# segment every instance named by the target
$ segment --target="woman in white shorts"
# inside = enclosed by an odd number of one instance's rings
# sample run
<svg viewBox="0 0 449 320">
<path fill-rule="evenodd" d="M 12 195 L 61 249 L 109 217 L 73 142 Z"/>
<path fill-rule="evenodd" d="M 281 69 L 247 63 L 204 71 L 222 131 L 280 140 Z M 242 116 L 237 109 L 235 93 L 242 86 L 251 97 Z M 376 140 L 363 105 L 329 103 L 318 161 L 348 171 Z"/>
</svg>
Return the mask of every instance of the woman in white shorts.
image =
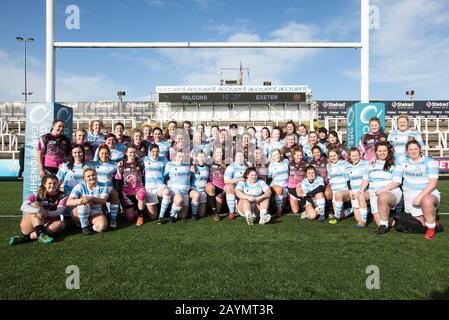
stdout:
<svg viewBox="0 0 449 320">
<path fill-rule="evenodd" d="M 271 216 L 268 212 L 269 202 L 270 204 L 271 191 L 270 187 L 262 180 L 258 179 L 257 169 L 253 168 L 248 168 L 243 175 L 244 181 L 240 181 L 237 185 L 235 191 L 239 200 L 237 205 L 239 214 L 246 218 L 248 225 L 253 225 L 256 218 L 256 214 L 259 213 L 259 224 L 266 224 L 271 220 Z"/>
<path fill-rule="evenodd" d="M 400 171 L 395 164 L 394 153 L 392 145 L 386 141 L 382 141 L 375 145 L 375 159 L 373 163 L 369 165 L 362 180 L 362 184 L 360 187 L 360 193 L 358 198 L 361 211 L 367 208 L 366 202 L 369 198 L 371 211 L 378 226 L 376 233 L 380 235 L 388 232 L 390 228 L 392 220 L 389 219 L 390 210 L 395 208 L 400 201 L 403 193 L 399 187 L 402 181 Z"/>
<path fill-rule="evenodd" d="M 428 228 L 424 238 L 430 240 L 435 236 L 436 221 L 436 210 L 441 198 L 440 193 L 437 188 L 439 173 L 438 163 L 429 157 L 423 156 L 420 143 L 415 140 L 411 140 L 406 145 L 406 151 L 408 156 L 405 161 L 398 165 L 401 172 L 403 180 L 403 188 L 405 211 L 410 214 Z"/>
</svg>

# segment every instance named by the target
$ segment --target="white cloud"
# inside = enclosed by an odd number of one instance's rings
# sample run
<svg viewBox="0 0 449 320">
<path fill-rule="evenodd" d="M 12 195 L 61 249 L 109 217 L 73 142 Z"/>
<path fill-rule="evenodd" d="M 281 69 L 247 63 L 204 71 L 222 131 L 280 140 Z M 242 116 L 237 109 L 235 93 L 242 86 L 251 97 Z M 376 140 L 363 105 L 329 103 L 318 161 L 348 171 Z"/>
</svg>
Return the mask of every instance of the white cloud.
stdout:
<svg viewBox="0 0 449 320">
<path fill-rule="evenodd" d="M 449 39 L 447 31 L 449 27 L 449 2 L 436 0 L 410 0 L 406 1 L 390 0 L 377 0 L 372 2 L 380 7 L 380 29 L 371 32 L 371 53 L 372 61 L 371 78 L 374 83 L 397 85 L 398 89 L 410 87 L 415 89 L 418 98 L 447 98 L 447 81 L 444 80 L 449 72 Z"/>
<path fill-rule="evenodd" d="M 248 25 L 250 22 L 249 20 L 245 19 L 236 18 L 233 22 L 228 24 L 224 23 L 219 23 L 212 19 L 209 20 L 207 25 L 204 26 L 203 29 L 215 33 L 220 36 L 222 36 L 238 32 L 247 33 L 249 32 L 249 28 Z"/>
<path fill-rule="evenodd" d="M 101 76 L 83 76 L 58 70 L 56 77 L 57 81 L 56 88 L 57 92 L 56 99 L 59 101 L 74 101 L 109 100 L 114 99 L 115 93 L 119 87 L 116 83 Z M 4 75 L 9 75 L 0 78 L 0 101 L 19 101 L 23 100 L 22 94 L 24 87 L 24 72 L 23 63 L 21 58 L 12 58 L 7 51 L 0 49 L 0 69 Z M 34 101 L 39 102 L 45 100 L 45 71 L 44 64 L 31 56 L 27 56 L 28 68 L 27 67 L 28 91 L 32 91 L 33 95 L 29 96 L 29 101 Z"/>
<path fill-rule="evenodd" d="M 238 68 L 236 70 L 223 75 L 226 80 L 236 80 L 239 75 L 240 62 L 246 67 L 250 69 L 250 80 L 245 76 L 245 84 L 250 85 L 260 84 L 264 81 L 269 80 L 274 84 L 284 84 L 282 80 L 308 58 L 318 51 L 314 49 L 305 49 L 301 50 L 289 49 L 203 49 L 187 51 L 177 50 L 160 50 L 162 54 L 168 62 L 179 74 L 178 81 L 183 84 L 196 85 L 218 84 L 220 79 L 219 68 Z M 296 41 L 301 42 L 318 41 L 324 39 L 317 39 L 318 28 L 293 22 L 289 22 L 270 33 L 266 39 L 256 33 L 235 33 L 229 36 L 225 41 L 240 42 L 280 41 L 291 42 Z"/>
</svg>

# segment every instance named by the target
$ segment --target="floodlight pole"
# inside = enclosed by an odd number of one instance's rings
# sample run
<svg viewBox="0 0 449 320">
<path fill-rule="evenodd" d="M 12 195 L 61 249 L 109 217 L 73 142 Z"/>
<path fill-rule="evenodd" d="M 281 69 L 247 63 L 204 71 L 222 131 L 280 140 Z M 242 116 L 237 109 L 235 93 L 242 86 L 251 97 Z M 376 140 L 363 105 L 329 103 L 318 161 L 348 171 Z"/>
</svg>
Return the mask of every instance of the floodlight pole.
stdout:
<svg viewBox="0 0 449 320">
<path fill-rule="evenodd" d="M 47 30 L 46 45 L 46 102 L 55 102 L 55 48 L 235 48 L 321 48 L 350 48 L 361 49 L 361 97 L 360 101 L 363 103 L 369 103 L 369 63 L 370 13 L 370 0 L 361 0 L 361 42 L 337 43 L 325 43 L 273 42 L 54 42 L 54 4 L 55 0 L 46 0 L 46 26 Z"/>
</svg>

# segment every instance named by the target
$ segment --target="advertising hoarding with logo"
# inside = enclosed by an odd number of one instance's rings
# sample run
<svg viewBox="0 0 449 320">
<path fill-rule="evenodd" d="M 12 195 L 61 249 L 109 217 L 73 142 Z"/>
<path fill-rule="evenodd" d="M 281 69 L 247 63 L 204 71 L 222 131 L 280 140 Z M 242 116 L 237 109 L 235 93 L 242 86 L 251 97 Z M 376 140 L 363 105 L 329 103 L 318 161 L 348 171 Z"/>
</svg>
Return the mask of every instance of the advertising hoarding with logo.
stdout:
<svg viewBox="0 0 449 320">
<path fill-rule="evenodd" d="M 60 104 L 52 103 L 29 103 L 26 107 L 26 127 L 25 150 L 25 155 L 23 179 L 23 198 L 24 200 L 38 188 L 40 184 L 40 178 L 38 173 L 37 150 L 38 141 L 41 136 L 51 131 L 52 127 L 52 122 L 57 119 L 63 120 L 65 123 L 65 133 L 70 139 L 72 135 L 73 113 L 72 108 Z"/>
<path fill-rule="evenodd" d="M 376 117 L 380 119 L 382 128 L 385 128 L 385 105 L 382 103 L 371 103 L 367 104 L 361 103 L 356 103 L 348 108 L 347 113 L 347 133 L 346 138 L 347 148 L 356 147 L 361 139 L 362 135 L 369 132 L 369 122 L 371 118 Z"/>
</svg>

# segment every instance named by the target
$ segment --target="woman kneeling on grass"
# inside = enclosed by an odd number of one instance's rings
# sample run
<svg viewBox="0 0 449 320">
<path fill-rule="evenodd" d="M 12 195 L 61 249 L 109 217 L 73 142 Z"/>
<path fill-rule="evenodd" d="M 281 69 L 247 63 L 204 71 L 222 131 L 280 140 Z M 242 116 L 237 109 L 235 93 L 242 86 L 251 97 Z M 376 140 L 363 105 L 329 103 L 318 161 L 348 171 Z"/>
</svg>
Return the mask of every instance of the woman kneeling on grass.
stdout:
<svg viewBox="0 0 449 320">
<path fill-rule="evenodd" d="M 65 223 L 60 218 L 66 207 L 67 196 L 63 192 L 58 189 L 59 184 L 56 176 L 52 174 L 47 174 L 43 176 L 40 187 L 36 193 L 29 196 L 22 205 L 20 209 L 23 213 L 23 217 L 20 226 L 23 237 L 15 236 L 11 237 L 9 241 L 9 245 L 14 245 L 29 242 L 38 239 L 40 243 L 48 244 L 54 242 L 54 236 L 62 232 L 65 227 Z"/>
<path fill-rule="evenodd" d="M 268 212 L 268 210 L 271 194 L 271 188 L 262 180 L 258 179 L 257 170 L 254 168 L 248 168 L 243 175 L 244 181 L 240 181 L 237 185 L 235 189 L 236 194 L 239 199 L 238 204 L 238 213 L 246 218 L 248 225 L 253 225 L 256 218 L 256 212 L 259 212 L 260 219 L 259 220 L 259 224 L 266 224 L 271 220 L 271 216 Z"/>
<path fill-rule="evenodd" d="M 415 140 L 411 140 L 405 146 L 408 157 L 405 161 L 398 165 L 403 178 L 403 187 L 405 210 L 418 220 L 422 225 L 427 227 L 425 237 L 428 241 L 434 238 L 436 225 L 436 210 L 441 198 L 440 193 L 437 189 L 439 173 L 438 163 L 430 158 L 422 155 L 421 143 Z"/>
<path fill-rule="evenodd" d="M 107 218 L 103 213 L 103 207 L 106 203 L 108 198 L 108 188 L 98 184 L 96 170 L 86 166 L 83 171 L 84 181 L 74 187 L 67 201 L 67 205 L 77 207 L 72 210 L 74 222 L 81 226 L 82 232 L 85 235 L 91 235 L 97 232 L 103 232 L 107 230 L 108 222 Z M 90 226 L 92 223 L 92 229 Z"/>
<path fill-rule="evenodd" d="M 306 177 L 302 181 L 299 188 L 297 188 L 297 194 L 300 198 L 300 203 L 301 207 L 305 208 L 305 212 L 309 220 L 314 220 L 318 217 L 320 217 L 320 222 L 324 220 L 325 216 L 325 200 L 324 196 L 325 184 L 324 179 L 318 175 L 315 166 L 309 165 L 306 169 Z"/>
</svg>

